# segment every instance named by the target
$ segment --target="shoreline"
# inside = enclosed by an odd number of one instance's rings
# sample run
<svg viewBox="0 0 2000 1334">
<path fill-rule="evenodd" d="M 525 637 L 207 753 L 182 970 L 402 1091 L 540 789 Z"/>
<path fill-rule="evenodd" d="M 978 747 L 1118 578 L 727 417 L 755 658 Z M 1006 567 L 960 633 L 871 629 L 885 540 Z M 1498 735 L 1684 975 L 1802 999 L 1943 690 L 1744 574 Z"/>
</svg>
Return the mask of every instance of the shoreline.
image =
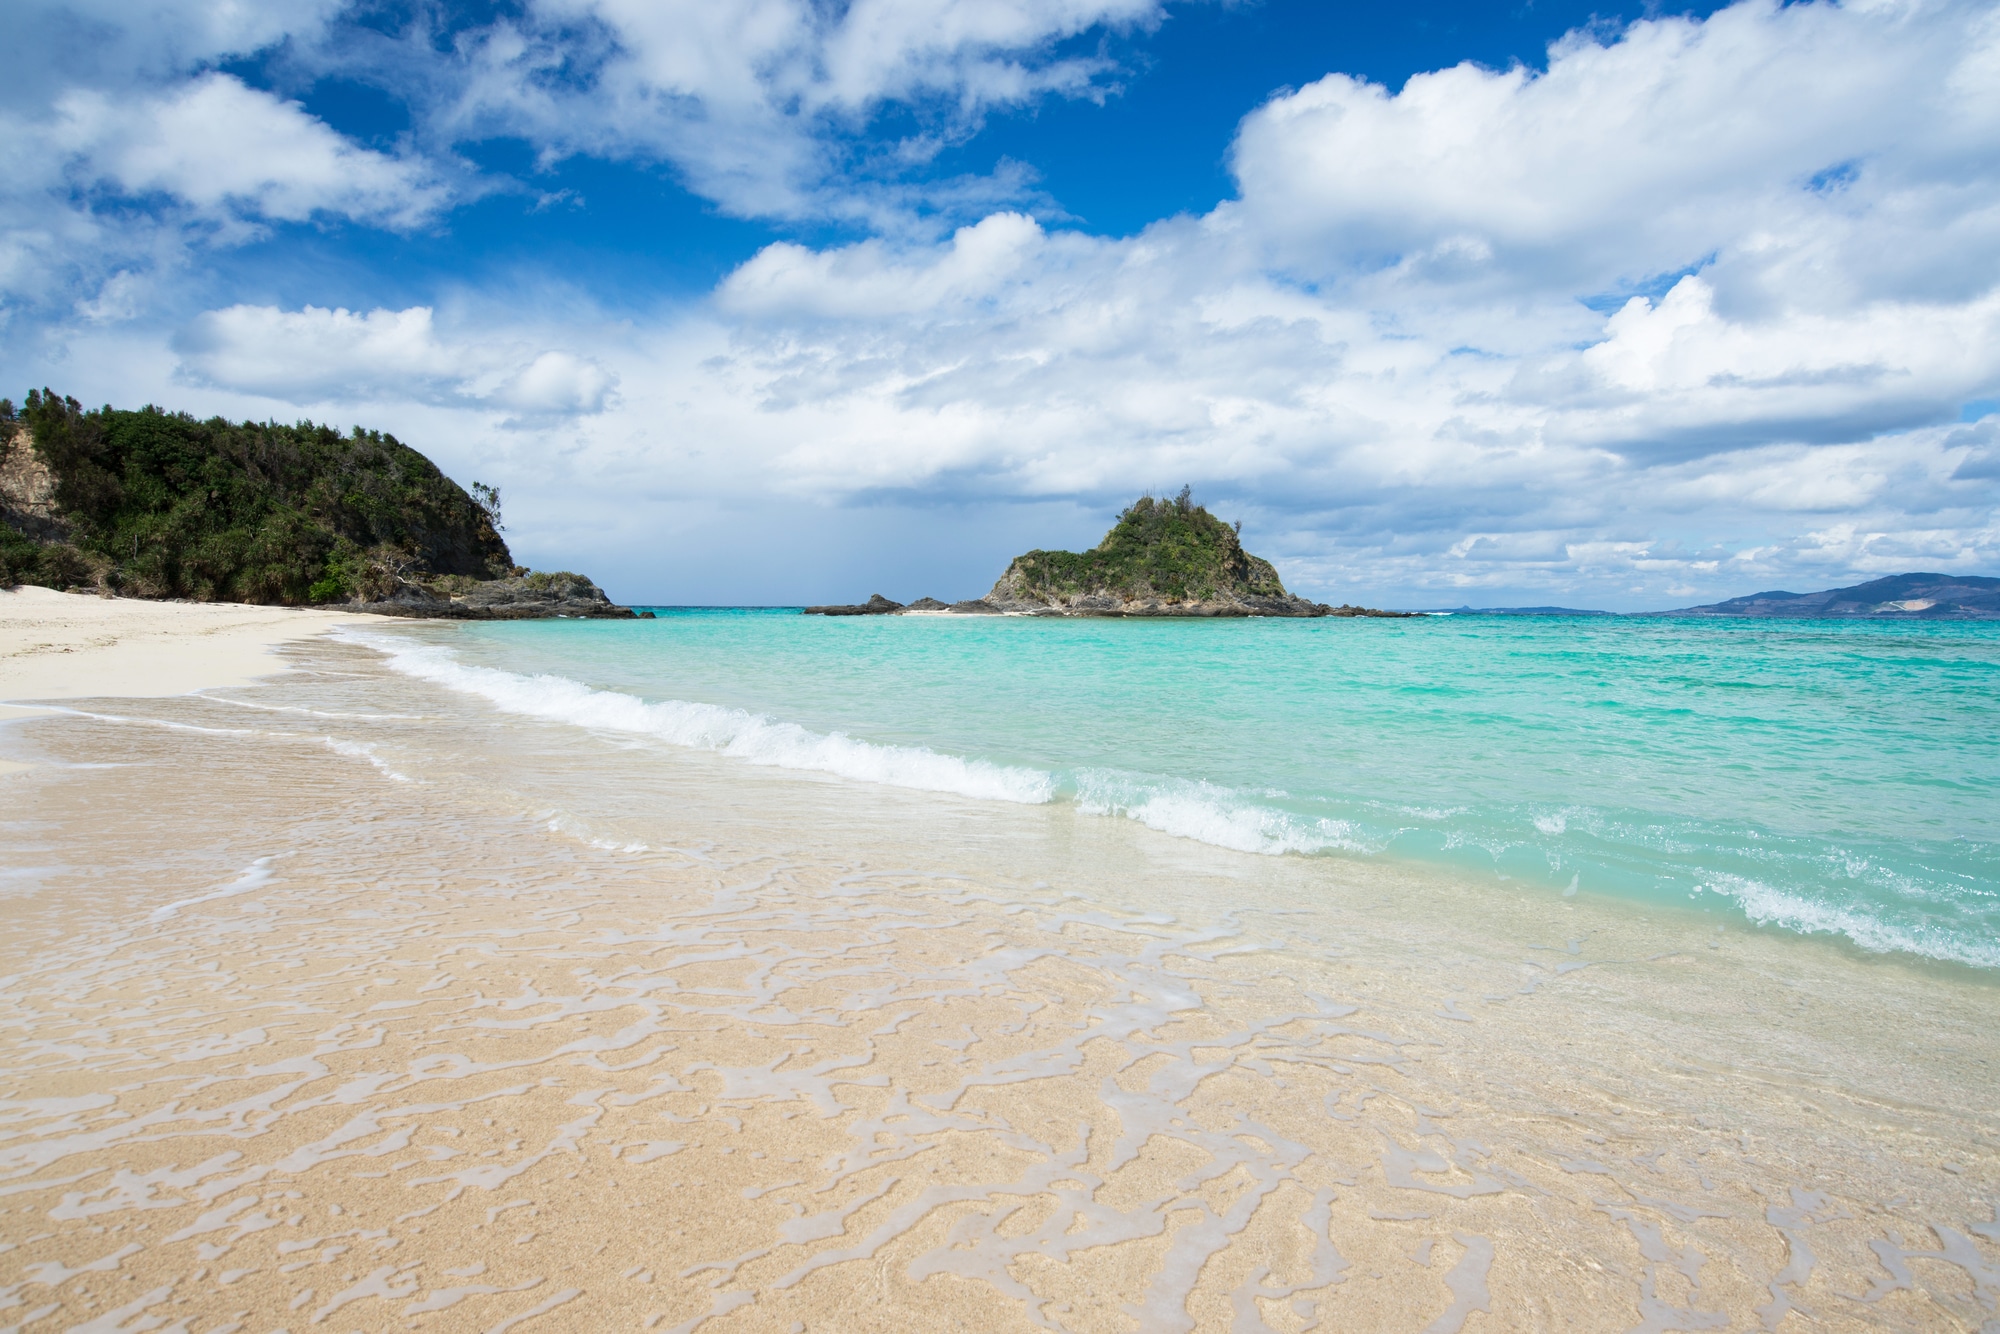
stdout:
<svg viewBox="0 0 2000 1334">
<path fill-rule="evenodd" d="M 1807 1326 L 1979 1328 L 1992 1310 L 2000 1132 L 1984 1094 L 2000 1051 L 1989 988 L 1780 933 L 1709 929 L 1697 912 L 1509 891 L 1387 865 L 1241 854 L 1061 807 L 1007 806 L 613 742 L 579 728 L 500 716 L 468 697 L 390 673 L 362 646 L 304 638 L 256 685 L 0 726 L 6 752 L 44 761 L 3 781 L 20 836 L 7 860 L 0 1056 L 13 1137 L 0 1146 L 0 1313 L 57 1327 L 94 1318 L 357 1328 L 653 1330 L 1426 1328 Z"/>
</svg>

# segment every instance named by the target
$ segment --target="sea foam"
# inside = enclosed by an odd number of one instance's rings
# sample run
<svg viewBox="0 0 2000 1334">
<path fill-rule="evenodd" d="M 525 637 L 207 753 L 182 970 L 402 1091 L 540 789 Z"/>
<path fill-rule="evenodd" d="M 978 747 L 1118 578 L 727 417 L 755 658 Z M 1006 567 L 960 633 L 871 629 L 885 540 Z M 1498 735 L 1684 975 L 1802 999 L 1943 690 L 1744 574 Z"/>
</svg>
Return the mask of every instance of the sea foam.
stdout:
<svg viewBox="0 0 2000 1334">
<path fill-rule="evenodd" d="M 1296 816 L 1214 783 L 1104 769 L 1085 769 L 1071 775 L 944 754 L 924 747 L 883 744 L 810 729 L 737 708 L 680 700 L 650 701 L 550 674 L 529 675 L 464 663 L 448 648 L 362 632 L 344 632 L 344 637 L 384 653 L 395 671 L 485 699 L 505 712 L 625 735 L 643 736 L 766 766 L 826 773 L 866 782 L 1024 804 L 1045 804 L 1071 795 L 1083 813 L 1128 818 L 1163 833 L 1238 851 L 1268 855 L 1380 851 L 1347 821 Z"/>
<path fill-rule="evenodd" d="M 398 672 L 485 699 L 505 712 L 612 733 L 653 738 L 677 746 L 705 750 L 758 765 L 817 772 L 886 785 L 1026 804 L 1047 803 L 1055 797 L 1055 777 L 1043 770 L 951 756 L 920 747 L 872 743 L 837 733 L 826 734 L 732 707 L 678 700 L 649 701 L 621 692 L 598 689 L 559 675 L 528 675 L 463 663 L 447 649 L 375 635 L 349 633 L 344 636 L 383 653 Z"/>
<path fill-rule="evenodd" d="M 1200 780 L 1186 780 L 1100 769 L 1078 771 L 1074 780 L 1077 805 L 1086 813 L 1123 816 L 1168 834 L 1234 850 L 1268 855 L 1379 851 L 1364 840 L 1355 825 L 1341 820 L 1301 817 L 1257 802 L 1233 790 Z"/>
<path fill-rule="evenodd" d="M 1697 889 L 1731 898 L 1752 922 L 1805 934 L 1829 934 L 1841 936 L 1860 948 L 1873 953 L 1905 952 L 1980 968 L 2000 968 L 2000 944 L 1971 938 L 1963 931 L 1924 922 L 1896 922 L 1874 913 L 1819 900 L 1747 877 L 1717 873 L 1707 878 Z"/>
</svg>

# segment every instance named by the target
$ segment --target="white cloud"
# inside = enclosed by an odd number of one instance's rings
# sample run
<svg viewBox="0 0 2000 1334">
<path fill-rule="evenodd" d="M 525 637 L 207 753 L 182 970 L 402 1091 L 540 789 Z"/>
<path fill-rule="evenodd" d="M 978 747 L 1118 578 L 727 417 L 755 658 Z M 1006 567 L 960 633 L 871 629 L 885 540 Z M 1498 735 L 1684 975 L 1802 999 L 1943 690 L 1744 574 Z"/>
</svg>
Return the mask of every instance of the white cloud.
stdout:
<svg viewBox="0 0 2000 1334">
<path fill-rule="evenodd" d="M 194 254 L 265 237 L 274 223 L 344 220 L 405 230 L 434 219 L 456 193 L 444 179 L 465 174 L 460 164 L 377 150 L 351 141 L 294 103 L 214 70 L 223 61 L 274 51 L 313 48 L 334 28 L 347 0 L 165 0 L 135 5 L 108 0 L 22 0 L 7 12 L 12 57 L 0 89 L 0 328 L 60 340 L 66 313 L 94 323 L 139 317 L 170 298 Z"/>
<path fill-rule="evenodd" d="M 151 99 L 112 98 L 89 90 L 68 93 L 55 104 L 58 119 L 49 136 L 51 147 L 71 157 L 73 176 L 135 197 L 162 192 L 208 215 L 299 222 L 326 213 L 368 223 L 407 227 L 433 216 L 448 194 L 424 162 L 396 158 L 352 143 L 298 106 L 249 87 L 229 74 L 209 74 Z"/>
<path fill-rule="evenodd" d="M 1162 21 L 1164 0 L 865 0 L 835 8 L 804 0 L 756 0 L 723 6 L 699 0 L 531 0 L 518 19 L 503 20 L 460 44 L 465 61 L 453 96 L 435 104 L 435 122 L 447 136 L 525 133 L 550 155 L 585 152 L 672 162 L 696 190 L 742 216 L 838 216 L 890 224 L 923 205 L 950 204 L 954 194 L 996 201 L 1022 188 L 1005 170 L 988 180 L 897 185 L 901 170 L 922 163 L 975 130 L 986 111 L 1049 96 L 1101 96 L 1111 67 L 1099 57 L 1056 56 L 1055 43 L 1097 27 L 1143 28 Z M 920 124 L 897 142 L 860 149 L 853 137 L 889 102 L 915 110 Z"/>
<path fill-rule="evenodd" d="M 17 58 L 10 61 L 7 80 L 0 81 L 0 105 L 35 113 L 46 109 L 63 91 L 84 87 L 110 91 L 155 88 L 181 78 L 188 72 L 231 57 L 255 53 L 287 39 L 313 41 L 346 5 L 345 0 L 122 0 L 13 0 L 8 9 L 8 34 Z"/>
<path fill-rule="evenodd" d="M 1847 5 L 1746 0 L 1703 21 L 1679 17 L 1638 23 L 1606 44 L 1579 33 L 1552 49 L 1546 72 L 1485 70 L 1469 64 L 1411 78 L 1399 93 L 1335 73 L 1246 117 L 1231 158 L 1244 192 L 1244 223 L 1265 239 L 1279 262 L 1316 276 L 1389 267 L 1400 278 L 1463 287 L 1584 294 L 1698 265 L 1724 247 L 1735 248 L 1789 300 L 1817 282 L 1834 301 L 1913 295 L 1949 264 L 1934 253 L 1938 228 L 1992 201 L 1991 171 L 2000 107 L 1982 75 L 1995 66 L 2000 30 L 1990 6 L 1895 0 Z M 1887 233 L 1924 242 L 1898 255 L 1881 255 L 1871 243 Z M 1981 231 L 1981 258 L 1994 257 L 1996 238 Z M 1967 272 L 1958 270 L 1951 291 L 1962 295 Z"/>
<path fill-rule="evenodd" d="M 837 250 L 816 251 L 791 243 L 772 244 L 731 274 L 717 291 L 720 305 L 732 313 L 753 317 L 856 319 L 930 315 L 993 295 L 1000 286 L 1039 261 L 1050 240 L 1031 216 L 1009 212 L 990 215 L 976 224 L 960 228 L 946 245 L 934 252 L 900 253 L 875 239 Z"/>
<path fill-rule="evenodd" d="M 1095 497 L 1186 481 L 1248 514 L 1287 570 L 1313 587 L 1582 589 L 1620 599 L 1808 570 L 1879 571 L 1901 561 L 1975 570 L 2000 560 L 1988 447 L 1939 422 L 2000 387 L 2000 107 L 1980 72 L 1997 67 L 1994 10 L 1942 4 L 1772 5 L 1756 0 L 1708 19 L 1644 22 L 1607 41 L 1568 40 L 1543 74 L 1457 69 L 1413 80 L 1397 95 L 1337 76 L 1276 100 L 1246 119 L 1235 155 L 1242 193 L 1204 218 L 1167 220 L 1126 241 L 1048 231 L 1020 213 L 996 213 L 935 245 L 880 239 L 827 249 L 775 244 L 738 269 L 716 292 L 727 349 L 660 378 L 701 434 L 730 439 L 756 486 L 798 496 Z M 1655 294 L 1600 300 L 1666 273 Z"/>
<path fill-rule="evenodd" d="M 616 379 L 593 360 L 560 350 L 539 350 L 518 340 L 505 343 L 440 338 L 430 307 L 358 312 L 309 306 L 294 312 L 266 306 L 240 305 L 203 314 L 175 339 L 182 376 L 191 381 L 296 403 L 412 400 L 558 417 L 601 412 L 615 390 Z"/>
</svg>

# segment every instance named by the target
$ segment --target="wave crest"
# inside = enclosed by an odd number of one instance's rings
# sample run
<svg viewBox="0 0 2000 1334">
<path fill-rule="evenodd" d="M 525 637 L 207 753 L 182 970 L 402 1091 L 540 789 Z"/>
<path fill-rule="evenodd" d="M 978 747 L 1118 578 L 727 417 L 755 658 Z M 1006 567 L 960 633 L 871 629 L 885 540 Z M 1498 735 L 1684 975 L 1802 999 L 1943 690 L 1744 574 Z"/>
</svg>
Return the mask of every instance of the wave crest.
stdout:
<svg viewBox="0 0 2000 1334">
<path fill-rule="evenodd" d="M 2000 947 L 1984 941 L 1966 939 L 1962 932 L 1929 923 L 1898 924 L 1858 909 L 1824 902 L 1747 877 L 1717 873 L 1707 878 L 1697 889 L 1733 899 L 1748 919 L 1756 924 L 1775 926 L 1802 934 L 1830 934 L 1842 936 L 1863 950 L 1875 953 L 1903 952 L 1983 968 L 2000 968 Z"/>
<path fill-rule="evenodd" d="M 887 785 L 1025 804 L 1043 804 L 1054 799 L 1056 783 L 1049 772 L 946 755 L 921 747 L 877 744 L 835 733 L 825 734 L 732 707 L 677 700 L 652 702 L 619 692 L 597 689 L 562 676 L 521 674 L 459 662 L 448 649 L 352 632 L 344 636 L 385 654 L 395 671 L 482 698 L 506 712 L 608 732 L 649 737 L 687 748 L 706 750 L 759 765 L 818 772 Z"/>
<path fill-rule="evenodd" d="M 1364 841 L 1357 826 L 1344 820 L 1303 818 L 1253 801 L 1230 789 L 1203 781 L 1174 779 L 1109 770 L 1081 770 L 1076 776 L 1076 802 L 1084 813 L 1124 816 L 1161 832 L 1234 850 L 1268 855 L 1320 853 L 1330 851 L 1373 852 L 1381 849 Z"/>
</svg>

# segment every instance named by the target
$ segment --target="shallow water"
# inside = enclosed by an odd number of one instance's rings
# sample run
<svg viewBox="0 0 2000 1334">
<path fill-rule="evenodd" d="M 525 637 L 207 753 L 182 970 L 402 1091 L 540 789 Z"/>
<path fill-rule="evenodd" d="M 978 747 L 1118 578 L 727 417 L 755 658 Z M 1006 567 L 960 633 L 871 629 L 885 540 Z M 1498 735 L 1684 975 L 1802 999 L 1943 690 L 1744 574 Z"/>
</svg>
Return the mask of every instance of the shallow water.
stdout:
<svg viewBox="0 0 2000 1334">
<path fill-rule="evenodd" d="M 1993 1122 L 1994 984 L 1981 974 L 1736 927 L 1709 902 L 1658 907 L 1363 858 L 1250 856 L 1057 803 L 1004 802 L 756 764 L 617 728 L 511 715 L 465 689 L 392 673 L 372 650 L 332 643 L 298 651 L 301 674 L 201 698 L 92 702 L 0 731 L 8 755 L 39 763 L 7 779 L 0 905 L 0 1318 L 34 1328 L 334 1329 L 985 1330 L 1977 1329 L 2000 1317 L 2000 1129 Z"/>
<path fill-rule="evenodd" d="M 663 610 L 658 621 L 501 623 L 374 638 L 406 670 L 517 712 L 625 736 L 716 750 L 741 760 L 998 801 L 1063 804 L 1234 850 L 1420 862 L 1547 890 L 1612 894 L 1643 905 L 1718 899 L 1757 922 L 1980 967 L 2000 968 L 2000 626 L 1964 623 L 1729 622 L 1685 619 L 1429 618 L 1418 621 L 1145 622 L 926 617 L 821 619 L 786 612 Z"/>
</svg>

